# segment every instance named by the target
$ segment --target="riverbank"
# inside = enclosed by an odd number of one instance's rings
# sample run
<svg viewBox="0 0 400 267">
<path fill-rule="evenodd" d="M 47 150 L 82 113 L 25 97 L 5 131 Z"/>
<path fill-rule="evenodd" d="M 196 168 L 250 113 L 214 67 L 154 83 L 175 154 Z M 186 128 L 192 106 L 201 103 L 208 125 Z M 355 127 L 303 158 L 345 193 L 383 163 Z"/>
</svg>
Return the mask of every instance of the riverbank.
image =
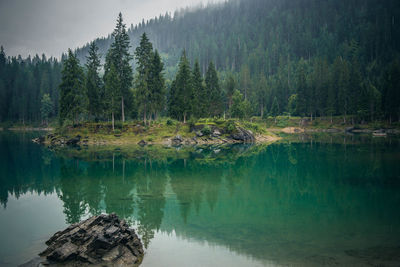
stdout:
<svg viewBox="0 0 400 267">
<path fill-rule="evenodd" d="M 151 121 L 145 124 L 141 121 L 118 122 L 113 130 L 110 122 L 93 123 L 87 122 L 75 125 L 70 125 L 59 128 L 42 128 L 45 132 L 47 129 L 50 133 L 34 141 L 51 146 L 64 146 L 68 145 L 91 146 L 102 146 L 146 145 L 156 144 L 173 146 L 178 145 L 232 144 L 237 143 L 272 143 L 277 141 L 287 134 L 316 133 L 367 133 L 372 135 L 383 136 L 387 134 L 400 134 L 400 124 L 388 124 L 384 122 L 376 122 L 365 124 L 352 124 L 350 119 L 345 123 L 342 117 L 327 118 L 323 117 L 312 120 L 306 118 L 283 116 L 273 117 L 263 119 L 255 117 L 245 121 L 232 119 L 206 119 L 192 120 L 186 123 L 180 122 L 167 118 Z"/>
</svg>

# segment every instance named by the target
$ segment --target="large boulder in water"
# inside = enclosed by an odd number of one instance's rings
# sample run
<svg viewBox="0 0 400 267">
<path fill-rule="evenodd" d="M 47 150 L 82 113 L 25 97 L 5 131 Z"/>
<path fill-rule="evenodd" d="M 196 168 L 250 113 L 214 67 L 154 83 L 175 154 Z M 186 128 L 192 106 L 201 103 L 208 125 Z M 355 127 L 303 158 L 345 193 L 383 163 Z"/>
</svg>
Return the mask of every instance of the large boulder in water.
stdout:
<svg viewBox="0 0 400 267">
<path fill-rule="evenodd" d="M 114 213 L 109 215 L 103 215 L 95 216 L 76 224 L 71 225 L 66 229 L 55 234 L 46 242 L 48 248 L 39 255 L 45 258 L 45 262 L 42 262 L 43 265 L 84 266 L 92 265 L 97 266 L 136 266 L 140 264 L 144 253 L 142 244 L 134 230 L 130 228 L 124 220 L 120 220 Z"/>
</svg>

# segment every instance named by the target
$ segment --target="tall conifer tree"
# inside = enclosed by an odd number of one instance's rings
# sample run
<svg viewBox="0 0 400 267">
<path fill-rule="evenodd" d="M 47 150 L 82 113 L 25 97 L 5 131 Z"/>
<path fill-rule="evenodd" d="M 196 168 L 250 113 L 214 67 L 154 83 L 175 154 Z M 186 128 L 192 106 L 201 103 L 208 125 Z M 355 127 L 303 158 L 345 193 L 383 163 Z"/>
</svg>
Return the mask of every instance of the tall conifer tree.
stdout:
<svg viewBox="0 0 400 267">
<path fill-rule="evenodd" d="M 83 69 L 80 67 L 79 62 L 74 53 L 69 48 L 68 53 L 68 57 L 64 63 L 64 67 L 62 71 L 62 80 L 60 86 L 60 124 L 62 124 L 65 119 L 70 119 L 77 123 L 79 116 L 84 110 L 86 99 L 86 95 L 84 89 L 84 76 Z"/>
<path fill-rule="evenodd" d="M 120 89 L 121 87 L 121 82 L 116 68 L 112 63 L 109 70 L 107 73 L 104 78 L 105 82 L 105 92 L 106 98 L 107 104 L 106 102 L 107 112 L 112 115 L 111 116 L 112 124 L 112 129 L 114 132 L 115 124 L 115 114 L 118 110 L 119 108 L 119 104 L 122 97 Z"/>
<path fill-rule="evenodd" d="M 135 55 L 137 66 L 136 86 L 137 88 L 136 95 L 139 108 L 143 115 L 143 120 L 146 124 L 146 122 L 150 107 L 150 91 L 149 82 L 151 83 L 150 71 L 151 71 L 153 55 L 153 48 L 151 43 L 147 37 L 145 32 L 141 37 L 140 43 L 135 51 Z"/>
<path fill-rule="evenodd" d="M 206 90 L 208 97 L 207 99 L 208 103 L 208 116 L 217 116 L 221 114 L 223 105 L 222 100 L 222 93 L 220 88 L 218 76 L 214 65 L 213 62 L 210 62 L 208 68 L 206 75 L 205 81 L 206 85 Z"/>
<path fill-rule="evenodd" d="M 106 77 L 111 68 L 111 65 L 114 65 L 117 76 L 118 74 L 119 86 L 119 93 L 121 97 L 121 117 L 122 121 L 125 121 L 125 108 L 129 109 L 133 102 L 132 97 L 130 90 L 132 85 L 133 77 L 133 73 L 132 68 L 130 64 L 132 57 L 129 52 L 130 42 L 128 34 L 126 30 L 126 26 L 123 22 L 122 15 L 120 12 L 119 14 L 116 27 L 112 35 L 113 41 L 109 50 L 106 57 L 105 70 L 105 75 Z"/>
<path fill-rule="evenodd" d="M 87 109 L 89 114 L 89 117 L 92 116 L 97 120 L 99 119 L 102 114 L 102 106 L 103 108 L 102 102 L 104 98 L 104 93 L 102 89 L 102 81 L 99 75 L 100 64 L 100 60 L 99 56 L 97 52 L 98 48 L 94 42 L 92 42 L 89 47 L 89 54 L 87 58 L 86 69 L 87 67 L 86 84 L 86 89 L 88 100 L 88 105 Z"/>
<path fill-rule="evenodd" d="M 171 116 L 177 119 L 183 119 L 184 123 L 186 123 L 186 119 L 190 116 L 193 108 L 193 102 L 194 98 L 191 77 L 191 72 L 189 63 L 186 56 L 186 52 L 184 50 L 180 60 L 178 72 L 175 79 L 172 84 L 171 88 L 169 104 L 169 112 Z"/>
<path fill-rule="evenodd" d="M 196 60 L 192 74 L 192 82 L 194 99 L 193 112 L 194 116 L 198 118 L 206 116 L 206 110 L 207 102 L 204 100 L 207 99 L 207 94 L 205 90 L 205 88 L 203 84 L 203 79 L 201 75 L 200 68 L 200 64 L 199 66 L 198 60 Z"/>
<path fill-rule="evenodd" d="M 153 53 L 153 57 L 151 63 L 148 80 L 150 95 L 149 99 L 150 101 L 150 105 L 149 107 L 152 114 L 155 117 L 161 112 L 164 106 L 165 102 L 165 81 L 163 75 L 163 64 L 160 56 L 157 50 Z"/>
</svg>

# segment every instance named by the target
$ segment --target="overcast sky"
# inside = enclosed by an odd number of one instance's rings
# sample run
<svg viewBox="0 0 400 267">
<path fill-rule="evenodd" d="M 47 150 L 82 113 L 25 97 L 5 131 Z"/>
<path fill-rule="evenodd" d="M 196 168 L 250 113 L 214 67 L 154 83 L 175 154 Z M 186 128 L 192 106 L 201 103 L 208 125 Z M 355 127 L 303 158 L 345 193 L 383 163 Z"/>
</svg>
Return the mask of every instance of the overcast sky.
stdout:
<svg viewBox="0 0 400 267">
<path fill-rule="evenodd" d="M 168 11 L 172 13 L 177 9 L 189 6 L 205 5 L 210 2 L 218 2 L 223 0 L 104 0 L 0 0 L 0 45 L 4 46 L 6 54 L 13 56 L 20 54 L 24 56 L 44 53 L 48 56 L 58 57 L 69 48 L 76 48 L 98 37 L 107 36 L 114 28 L 118 12 L 122 12 L 125 24 L 129 27 L 131 23 L 135 25 L 143 19 L 148 19 Z"/>
</svg>

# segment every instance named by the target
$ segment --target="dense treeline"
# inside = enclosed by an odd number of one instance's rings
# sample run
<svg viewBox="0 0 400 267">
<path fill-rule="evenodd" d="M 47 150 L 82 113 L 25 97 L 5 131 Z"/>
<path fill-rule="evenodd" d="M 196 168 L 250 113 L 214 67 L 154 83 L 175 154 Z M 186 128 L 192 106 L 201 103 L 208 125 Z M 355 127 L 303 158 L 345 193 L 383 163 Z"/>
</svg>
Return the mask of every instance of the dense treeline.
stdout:
<svg viewBox="0 0 400 267">
<path fill-rule="evenodd" d="M 1 46 L 0 57 L 0 121 L 18 121 L 22 123 L 27 123 L 41 121 L 47 121 L 49 116 L 57 116 L 59 109 L 58 102 L 59 98 L 58 87 L 61 77 L 61 72 L 62 64 L 53 58 L 47 59 L 43 54 L 42 57 L 37 56 L 24 59 L 20 57 L 7 57 Z"/>
<path fill-rule="evenodd" d="M 137 65 L 135 77 L 130 62 L 134 57 L 129 53 L 129 38 L 122 20 L 123 15 L 119 14 L 116 27 L 113 33 L 113 41 L 107 53 L 104 68 L 104 76 L 100 76 L 101 64 L 98 49 L 94 41 L 90 45 L 89 55 L 86 60 L 86 72 L 80 65 L 77 56 L 70 49 L 63 65 L 62 80 L 60 86 L 60 121 L 62 125 L 66 119 L 76 123 L 81 119 L 88 120 L 111 120 L 114 131 L 115 120 L 120 119 L 123 123 L 126 118 L 142 118 L 145 124 L 148 120 L 156 119 L 160 115 L 167 115 L 185 122 L 187 118 L 195 118 L 221 116 L 225 110 L 223 96 L 217 72 L 212 62 L 210 62 L 205 79 L 201 75 L 198 62 L 196 62 L 193 71 L 186 57 L 186 51 L 182 54 L 178 72 L 170 87 L 168 98 L 163 73 L 164 67 L 159 54 L 147 37 L 146 33 L 142 34 L 139 45 L 135 50 L 134 56 Z"/>
<path fill-rule="evenodd" d="M 252 107 L 248 112 L 252 115 L 270 114 L 272 109 L 279 114 L 286 113 L 303 116 L 356 115 L 359 121 L 385 118 L 391 120 L 399 120 L 399 86 L 394 77 L 399 76 L 400 28 L 398 24 L 400 16 L 400 6 L 397 0 L 378 1 L 374 0 L 360 1 L 329 0 L 325 1 L 297 0 L 252 0 L 246 1 L 232 0 L 227 2 L 202 8 L 181 10 L 173 15 L 166 14 L 131 27 L 128 31 L 133 48 L 138 45 L 140 35 L 145 32 L 164 58 L 166 78 L 172 80 L 176 72 L 182 49 L 186 49 L 186 56 L 191 63 L 198 59 L 201 72 L 204 76 L 211 60 L 224 83 L 232 75 L 236 83 L 236 87 Z M 105 38 L 95 41 L 104 52 L 110 44 L 110 38 Z M 78 57 L 82 57 L 87 51 L 87 47 L 78 50 Z"/>
<path fill-rule="evenodd" d="M 400 15 L 400 6 L 396 0 L 379 1 L 375 0 L 357 1 L 330 0 L 324 1 L 298 0 L 232 0 L 221 4 L 216 4 L 201 8 L 181 10 L 172 16 L 168 14 L 128 28 L 119 24 L 113 34 L 77 50 L 74 56 L 78 62 L 87 62 L 86 67 L 81 70 L 87 77 L 82 85 L 87 91 L 87 102 L 79 107 L 86 107 L 85 118 L 99 120 L 117 117 L 124 121 L 125 117 L 149 119 L 162 115 L 168 115 L 183 120 L 194 117 L 227 115 L 237 117 L 265 116 L 282 114 L 314 117 L 342 115 L 345 122 L 361 122 L 385 119 L 390 122 L 400 120 L 400 28 L 398 22 Z M 100 77 L 103 68 L 104 64 L 104 76 Z M 99 99 L 108 99 L 104 103 Z"/>
</svg>

